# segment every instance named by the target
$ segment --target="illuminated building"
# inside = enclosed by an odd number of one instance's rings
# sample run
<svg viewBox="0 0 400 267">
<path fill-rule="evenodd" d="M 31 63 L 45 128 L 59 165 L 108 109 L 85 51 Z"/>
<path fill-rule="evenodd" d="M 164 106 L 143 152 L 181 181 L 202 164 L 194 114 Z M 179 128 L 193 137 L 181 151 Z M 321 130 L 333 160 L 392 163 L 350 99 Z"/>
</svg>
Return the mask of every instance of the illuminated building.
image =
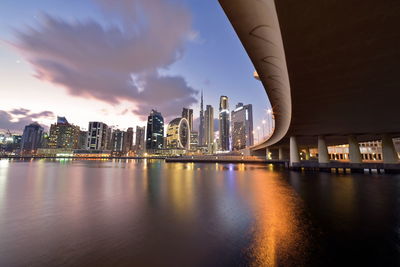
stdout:
<svg viewBox="0 0 400 267">
<path fill-rule="evenodd" d="M 232 150 L 239 150 L 254 145 L 253 134 L 253 121 L 252 106 L 251 104 L 247 105 L 243 105 L 243 103 L 238 103 L 235 110 L 231 111 L 231 118 L 232 140 Z"/>
<path fill-rule="evenodd" d="M 220 98 L 219 113 L 219 130 L 220 146 L 221 150 L 226 151 L 230 150 L 230 144 L 229 140 L 230 134 L 230 127 L 229 110 L 228 97 L 226 96 L 221 96 Z"/>
<path fill-rule="evenodd" d="M 87 149 L 92 150 L 106 150 L 109 146 L 109 132 L 110 132 L 108 127 L 105 123 L 99 122 L 89 122 L 89 128 L 87 136 Z"/>
<path fill-rule="evenodd" d="M 160 112 L 155 111 L 157 110 L 152 110 L 149 116 L 148 117 L 147 129 L 146 142 L 146 149 L 161 149 L 163 148 L 164 136 L 164 120 Z"/>
<path fill-rule="evenodd" d="M 199 145 L 199 139 L 198 132 L 194 131 L 193 130 L 190 134 L 190 146 L 191 150 L 196 150 Z"/>
<path fill-rule="evenodd" d="M 36 122 L 32 123 L 32 124 L 25 126 L 23 134 L 21 143 L 21 147 L 22 153 L 35 153 L 36 151 L 41 145 L 43 138 L 43 132 L 44 130 L 42 126 L 41 126 Z"/>
<path fill-rule="evenodd" d="M 189 150 L 190 148 L 190 126 L 188 120 L 185 118 L 176 118 L 169 123 L 167 133 L 167 148 L 171 148 L 184 149 Z"/>
<path fill-rule="evenodd" d="M 145 148 L 145 142 L 144 144 L 145 138 L 145 127 L 143 126 L 144 127 L 137 126 L 136 129 L 135 146 L 136 153 L 140 154 L 144 152 Z"/>
<path fill-rule="evenodd" d="M 205 120 L 204 116 L 203 101 L 203 90 L 201 93 L 200 116 L 199 117 L 199 135 L 198 133 L 199 144 L 200 146 L 204 146 L 205 144 Z"/>
<path fill-rule="evenodd" d="M 49 133 L 49 137 L 48 146 L 50 148 L 69 148 L 74 149 L 78 148 L 79 139 L 80 135 L 80 127 L 71 124 L 67 121 L 65 117 L 57 117 L 57 123 L 51 125 Z"/>
<path fill-rule="evenodd" d="M 112 152 L 116 154 L 120 155 L 126 152 L 125 150 L 124 152 L 124 141 L 126 138 L 126 132 L 125 132 L 118 129 L 112 132 L 111 147 Z"/>
<path fill-rule="evenodd" d="M 191 131 L 193 131 L 193 109 L 183 108 L 182 114 L 182 118 L 186 118 L 189 124 L 190 130 Z"/>
<path fill-rule="evenodd" d="M 214 140 L 214 113 L 213 108 L 211 105 L 207 105 L 206 108 L 204 119 L 205 123 L 204 128 L 205 137 L 205 141 L 204 145 L 210 148 L 213 146 Z"/>
</svg>

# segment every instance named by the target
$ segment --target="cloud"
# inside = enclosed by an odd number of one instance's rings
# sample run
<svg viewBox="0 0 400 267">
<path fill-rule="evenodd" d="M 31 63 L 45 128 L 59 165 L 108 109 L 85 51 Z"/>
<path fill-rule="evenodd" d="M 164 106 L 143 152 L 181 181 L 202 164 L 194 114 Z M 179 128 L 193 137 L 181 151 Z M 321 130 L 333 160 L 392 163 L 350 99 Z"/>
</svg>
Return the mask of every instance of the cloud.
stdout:
<svg viewBox="0 0 400 267">
<path fill-rule="evenodd" d="M 26 109 L 21 108 L 19 109 L 15 109 L 8 111 L 0 110 L 0 129 L 4 131 L 9 130 L 12 132 L 22 133 L 25 126 L 32 123 L 37 119 L 41 119 L 45 118 L 50 119 L 55 119 L 55 114 L 50 111 L 45 111 L 37 113 L 32 112 Z M 41 125 L 46 129 L 49 127 Z"/>
<path fill-rule="evenodd" d="M 45 13 L 39 26 L 15 31 L 16 40 L 14 45 L 32 65 L 35 71 L 35 76 L 40 80 L 63 86 L 70 95 L 88 98 L 92 98 L 116 105 L 124 101 L 131 101 L 138 107 L 134 111 L 135 115 L 146 116 L 153 107 L 170 116 L 179 114 L 178 110 L 185 106 L 189 106 L 197 102 L 196 97 L 197 91 L 189 86 L 183 77 L 160 75 L 159 70 L 164 69 L 181 58 L 184 51 L 184 46 L 187 41 L 194 40 L 197 36 L 191 28 L 191 15 L 179 1 L 158 0 L 96 0 L 106 16 L 112 18 L 113 23 L 107 24 L 90 19 L 83 21 L 67 21 Z"/>
</svg>

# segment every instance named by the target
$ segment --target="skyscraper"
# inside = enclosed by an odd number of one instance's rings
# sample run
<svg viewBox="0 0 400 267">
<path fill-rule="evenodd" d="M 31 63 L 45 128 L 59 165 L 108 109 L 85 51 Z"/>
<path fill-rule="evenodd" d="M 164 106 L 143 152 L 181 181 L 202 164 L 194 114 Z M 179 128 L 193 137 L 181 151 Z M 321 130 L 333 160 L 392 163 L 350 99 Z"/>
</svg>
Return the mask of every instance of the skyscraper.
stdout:
<svg viewBox="0 0 400 267">
<path fill-rule="evenodd" d="M 253 121 L 252 106 L 251 104 L 245 105 L 242 103 L 238 103 L 235 109 L 231 113 L 232 140 L 232 150 L 239 150 L 254 145 L 253 130 Z"/>
<path fill-rule="evenodd" d="M 226 151 L 230 150 L 230 145 L 229 141 L 230 133 L 230 129 L 229 110 L 228 97 L 226 96 L 221 96 L 220 98 L 219 113 L 219 130 L 220 146 L 222 150 Z"/>
<path fill-rule="evenodd" d="M 155 110 L 154 111 L 153 109 L 148 117 L 147 129 L 146 140 L 146 149 L 161 149 L 163 148 L 164 138 L 164 120 L 161 114 Z"/>
<path fill-rule="evenodd" d="M 207 105 L 206 108 L 204 119 L 205 123 L 204 128 L 205 137 L 205 141 L 204 145 L 208 146 L 210 148 L 212 147 L 214 139 L 214 113 L 213 108 L 211 105 Z"/>
<path fill-rule="evenodd" d="M 203 100 L 203 90 L 201 93 L 201 101 L 199 121 L 198 141 L 198 142 L 200 146 L 203 146 L 205 143 L 205 124 L 204 117 Z"/>
<path fill-rule="evenodd" d="M 126 152 L 125 150 L 124 152 L 124 142 L 126 139 L 126 132 L 125 132 L 118 129 L 112 132 L 112 136 L 111 141 L 112 152 L 117 154 L 120 155 Z"/>
<path fill-rule="evenodd" d="M 144 152 L 145 147 L 144 143 L 145 137 L 145 127 L 143 126 L 144 127 L 137 126 L 136 129 L 135 146 L 136 153 L 140 154 Z"/>
<path fill-rule="evenodd" d="M 123 151 L 126 153 L 133 150 L 133 133 L 134 135 L 133 128 L 131 127 L 127 129 L 126 134 L 124 141 L 123 147 Z"/>
<path fill-rule="evenodd" d="M 65 148 L 74 149 L 79 148 L 80 127 L 69 123 L 65 117 L 57 117 L 57 123 L 51 125 L 49 134 L 49 138 L 48 147 L 51 148 Z"/>
<path fill-rule="evenodd" d="M 89 122 L 89 125 L 87 137 L 87 149 L 92 150 L 106 150 L 109 146 L 109 130 L 108 126 L 104 123 L 100 122 Z"/>
<path fill-rule="evenodd" d="M 188 120 L 185 118 L 176 118 L 169 123 L 167 133 L 167 147 L 170 148 L 184 149 L 189 150 L 190 148 L 190 128 Z"/>
<path fill-rule="evenodd" d="M 193 131 L 193 109 L 183 108 L 182 114 L 182 118 L 186 118 L 189 124 L 190 130 L 191 131 Z"/>
<path fill-rule="evenodd" d="M 43 136 L 43 132 L 44 130 L 42 126 L 41 126 L 36 122 L 33 123 L 26 126 L 25 126 L 22 138 L 21 145 L 21 149 L 23 153 L 35 153 L 36 151 L 40 146 L 42 142 Z"/>
</svg>

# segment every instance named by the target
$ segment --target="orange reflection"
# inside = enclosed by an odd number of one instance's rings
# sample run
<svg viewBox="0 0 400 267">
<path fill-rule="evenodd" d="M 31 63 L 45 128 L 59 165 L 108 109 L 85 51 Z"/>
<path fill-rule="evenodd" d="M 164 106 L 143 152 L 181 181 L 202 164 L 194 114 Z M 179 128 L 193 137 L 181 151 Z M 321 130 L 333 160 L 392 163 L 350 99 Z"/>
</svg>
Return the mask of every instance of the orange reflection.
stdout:
<svg viewBox="0 0 400 267">
<path fill-rule="evenodd" d="M 252 179 L 248 179 L 251 194 L 252 207 L 255 215 L 254 238 L 254 242 L 250 249 L 250 253 L 253 260 L 251 266 L 285 266 L 290 259 L 294 259 L 305 260 L 303 256 L 307 246 L 306 241 L 306 225 L 300 220 L 301 216 L 299 214 L 303 208 L 298 205 L 300 201 L 293 190 L 277 173 L 271 172 L 266 176 L 265 171 L 261 171 L 257 170 L 258 174 L 252 175 Z M 299 261 L 298 266 L 303 265 Z"/>
</svg>

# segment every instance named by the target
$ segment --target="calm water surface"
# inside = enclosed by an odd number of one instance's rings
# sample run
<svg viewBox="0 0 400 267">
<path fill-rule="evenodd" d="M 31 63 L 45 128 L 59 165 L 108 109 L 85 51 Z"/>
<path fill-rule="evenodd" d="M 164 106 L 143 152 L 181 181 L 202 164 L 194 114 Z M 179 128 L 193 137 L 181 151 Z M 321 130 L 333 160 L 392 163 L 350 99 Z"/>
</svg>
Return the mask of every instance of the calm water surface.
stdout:
<svg viewBox="0 0 400 267">
<path fill-rule="evenodd" d="M 303 174 L 262 165 L 169 163 L 152 160 L 94 161 L 18 161 L 0 160 L 0 267 L 28 266 L 263 266 L 400 266 L 400 176 L 365 175 Z"/>
</svg>

